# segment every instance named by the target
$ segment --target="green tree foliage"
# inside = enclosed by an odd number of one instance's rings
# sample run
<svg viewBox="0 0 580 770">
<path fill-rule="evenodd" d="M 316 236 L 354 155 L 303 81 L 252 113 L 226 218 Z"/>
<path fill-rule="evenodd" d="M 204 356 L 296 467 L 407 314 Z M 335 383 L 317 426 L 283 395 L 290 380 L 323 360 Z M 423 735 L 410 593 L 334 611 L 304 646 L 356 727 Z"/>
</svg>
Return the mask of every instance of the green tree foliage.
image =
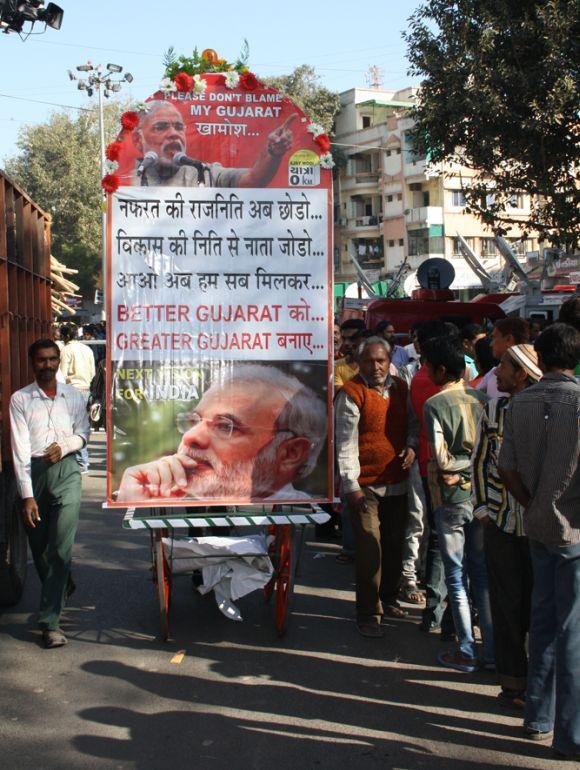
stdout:
<svg viewBox="0 0 580 770">
<path fill-rule="evenodd" d="M 320 79 L 315 70 L 312 66 L 304 64 L 296 68 L 291 74 L 282 76 L 263 79 L 267 84 L 285 94 L 297 104 L 313 122 L 321 124 L 327 133 L 331 131 L 335 116 L 340 107 L 339 95 L 320 85 Z"/>
<path fill-rule="evenodd" d="M 414 111 L 418 149 L 429 153 L 430 160 L 457 162 L 478 171 L 471 187 L 464 188 L 469 208 L 486 223 L 500 231 L 506 231 L 514 221 L 506 204 L 518 190 L 535 196 L 528 225 L 552 243 L 571 249 L 578 243 L 579 220 L 578 193 L 578 45 L 579 29 L 577 0 L 427 0 L 411 15 L 409 32 L 405 33 L 412 75 L 423 77 L 418 104 Z"/>
<path fill-rule="evenodd" d="M 102 238 L 101 224 L 102 200 L 100 181 L 101 176 L 98 113 L 94 112 L 80 112 L 78 116 L 72 116 L 65 112 L 55 112 L 46 123 L 26 126 L 21 130 L 17 144 L 20 154 L 6 162 L 7 173 L 46 211 L 52 215 L 52 253 L 69 267 L 78 268 L 79 274 L 72 279 L 80 285 L 81 293 L 91 299 L 101 270 Z M 123 108 L 118 102 L 105 105 L 105 134 L 107 142 L 112 141 L 120 129 L 120 118 Z"/>
</svg>

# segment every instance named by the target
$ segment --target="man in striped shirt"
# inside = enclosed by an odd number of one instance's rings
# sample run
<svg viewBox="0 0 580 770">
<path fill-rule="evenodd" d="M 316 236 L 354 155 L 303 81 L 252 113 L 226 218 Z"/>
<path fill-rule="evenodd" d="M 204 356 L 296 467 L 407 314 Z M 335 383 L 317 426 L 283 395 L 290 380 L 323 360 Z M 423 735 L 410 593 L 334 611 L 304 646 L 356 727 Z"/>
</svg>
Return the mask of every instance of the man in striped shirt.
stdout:
<svg viewBox="0 0 580 770">
<path fill-rule="evenodd" d="M 511 403 L 506 415 L 503 442 L 499 460 L 500 472 L 508 489 L 525 509 L 524 524 L 530 543 L 534 577 L 529 648 L 530 655 L 524 724 L 526 736 L 534 740 L 549 739 L 553 733 L 553 744 L 556 751 L 570 758 L 578 758 L 580 754 L 580 469 L 580 387 L 574 377 L 574 368 L 580 358 L 580 332 L 568 324 L 556 323 L 542 332 L 535 344 L 543 377 L 538 383 L 519 394 Z"/>
<path fill-rule="evenodd" d="M 461 341 L 457 336 L 429 339 L 422 348 L 422 356 L 430 378 L 441 390 L 426 401 L 424 408 L 424 417 L 430 452 L 428 471 L 428 483 L 434 510 L 434 516 L 452 613 L 460 649 L 443 653 L 437 658 L 442 665 L 467 673 L 475 671 L 479 666 L 474 638 L 469 602 L 468 580 L 479 611 L 480 627 L 483 639 L 483 655 L 485 667 L 494 667 L 494 658 L 491 619 L 483 545 L 483 526 L 473 515 L 471 500 L 471 455 L 475 439 L 476 427 L 488 397 L 480 392 L 464 385 L 465 362 Z"/>
<path fill-rule="evenodd" d="M 507 490 L 499 474 L 497 463 L 502 443 L 505 414 L 511 398 L 541 378 L 537 355 L 530 344 L 510 346 L 504 354 L 496 371 L 498 388 L 510 396 L 495 398 L 486 404 L 479 424 L 472 459 L 472 500 L 475 515 L 484 525 L 484 542 L 493 626 L 496 667 L 501 688 L 500 697 L 519 708 L 523 708 L 527 671 L 526 637 L 529 629 L 532 582 L 532 571 L 528 540 L 523 535 L 523 508 Z"/>
</svg>

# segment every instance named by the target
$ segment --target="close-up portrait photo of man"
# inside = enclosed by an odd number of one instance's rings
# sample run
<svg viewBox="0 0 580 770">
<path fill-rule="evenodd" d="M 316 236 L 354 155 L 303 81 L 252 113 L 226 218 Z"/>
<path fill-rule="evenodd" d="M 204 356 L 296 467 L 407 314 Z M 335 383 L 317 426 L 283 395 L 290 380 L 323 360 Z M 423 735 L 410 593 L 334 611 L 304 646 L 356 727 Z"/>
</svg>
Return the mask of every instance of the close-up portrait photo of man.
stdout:
<svg viewBox="0 0 580 770">
<path fill-rule="evenodd" d="M 175 453 L 124 469 L 117 497 L 118 502 L 132 503 L 176 500 L 300 500 L 314 496 L 294 486 L 314 472 L 325 443 L 327 428 L 327 405 L 310 387 L 275 367 L 258 364 L 240 364 L 225 371 L 224 376 L 211 384 L 194 408 L 177 415 L 176 424 L 182 438 Z"/>
</svg>

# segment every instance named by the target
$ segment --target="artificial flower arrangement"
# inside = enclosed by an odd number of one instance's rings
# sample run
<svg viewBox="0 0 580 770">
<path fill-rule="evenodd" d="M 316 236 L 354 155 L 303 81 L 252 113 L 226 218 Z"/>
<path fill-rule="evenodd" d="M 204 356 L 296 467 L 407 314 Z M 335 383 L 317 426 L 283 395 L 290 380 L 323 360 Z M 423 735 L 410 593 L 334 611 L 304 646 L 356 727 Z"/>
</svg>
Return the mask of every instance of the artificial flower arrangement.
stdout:
<svg viewBox="0 0 580 770">
<path fill-rule="evenodd" d="M 176 56 L 173 48 L 168 49 L 164 59 L 165 73 L 158 89 L 165 92 L 203 93 L 207 86 L 204 74 L 219 75 L 224 86 L 229 89 L 241 88 L 252 92 L 262 85 L 258 79 L 248 68 L 249 46 L 245 39 L 239 58 L 234 63 L 230 63 L 224 58 L 220 58 L 214 49 L 204 49 L 200 55 L 195 47 L 192 57 Z M 139 126 L 140 114 L 147 111 L 147 103 L 136 105 L 135 110 L 126 111 L 121 117 L 122 133 L 106 149 L 106 157 L 112 164 L 118 161 L 125 135 L 132 132 Z M 322 152 L 319 157 L 321 168 L 332 169 L 335 165 L 330 151 L 331 143 L 321 124 L 311 123 L 307 126 L 307 130 L 312 136 L 314 142 Z M 102 178 L 102 186 L 105 192 L 115 192 L 121 182 L 115 173 L 109 173 Z"/>
</svg>

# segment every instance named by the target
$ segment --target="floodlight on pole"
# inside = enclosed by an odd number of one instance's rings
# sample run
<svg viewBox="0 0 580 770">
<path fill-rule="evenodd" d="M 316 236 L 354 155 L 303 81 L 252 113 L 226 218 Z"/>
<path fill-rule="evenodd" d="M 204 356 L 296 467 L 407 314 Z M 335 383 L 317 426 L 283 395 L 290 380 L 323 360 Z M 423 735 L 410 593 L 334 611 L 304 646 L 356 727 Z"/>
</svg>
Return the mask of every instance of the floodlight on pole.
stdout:
<svg viewBox="0 0 580 770">
<path fill-rule="evenodd" d="M 87 81 L 78 80 L 78 88 L 86 91 L 90 98 L 96 91 L 98 96 L 98 106 L 100 141 L 100 154 L 101 178 L 107 174 L 106 161 L 103 101 L 103 97 L 108 98 L 114 93 L 119 92 L 124 82 L 131 83 L 134 77 L 128 72 L 122 77 L 123 68 L 118 64 L 108 63 L 104 72 L 102 65 L 93 65 L 90 61 L 85 64 L 77 65 L 77 71 L 89 73 Z M 106 309 L 107 281 L 106 247 L 107 237 L 106 196 L 103 190 L 102 197 L 102 266 L 103 288 L 104 302 L 102 306 Z M 73 74 L 71 79 L 76 79 Z M 118 75 L 118 79 L 113 78 Z"/>
<path fill-rule="evenodd" d="M 59 31 L 62 24 L 64 13 L 63 9 L 51 2 L 45 9 L 43 0 L 25 0 L 21 1 L 11 0 L 0 0 L 0 30 L 5 33 L 16 32 L 25 41 L 30 34 L 41 34 L 49 27 Z M 45 28 L 40 32 L 33 32 L 36 23 L 45 23 Z M 24 24 L 31 25 L 24 30 Z"/>
</svg>

